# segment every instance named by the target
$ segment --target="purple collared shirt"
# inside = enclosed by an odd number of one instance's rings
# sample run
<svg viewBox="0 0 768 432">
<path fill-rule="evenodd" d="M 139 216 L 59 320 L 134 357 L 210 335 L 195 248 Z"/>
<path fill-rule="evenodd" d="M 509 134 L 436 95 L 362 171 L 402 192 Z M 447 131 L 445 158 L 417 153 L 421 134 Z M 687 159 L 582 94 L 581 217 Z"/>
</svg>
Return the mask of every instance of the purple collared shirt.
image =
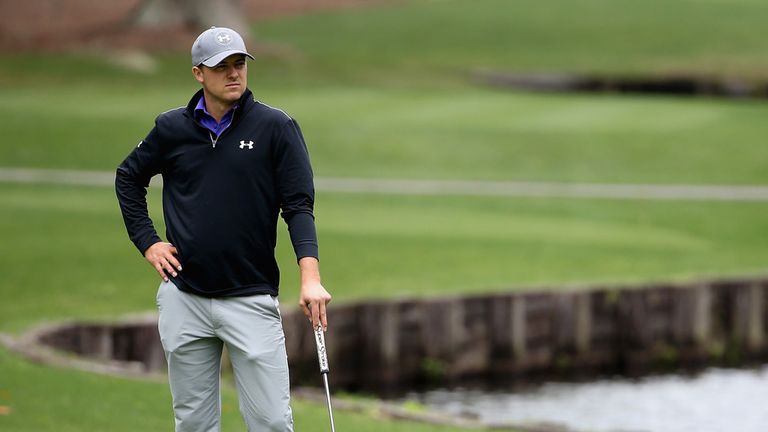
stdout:
<svg viewBox="0 0 768 432">
<path fill-rule="evenodd" d="M 204 97 L 201 96 L 194 110 L 196 119 L 205 127 L 218 137 L 222 133 L 231 125 L 235 109 L 239 106 L 236 104 L 223 116 L 220 122 L 217 122 L 213 116 L 208 112 L 205 106 Z"/>
</svg>

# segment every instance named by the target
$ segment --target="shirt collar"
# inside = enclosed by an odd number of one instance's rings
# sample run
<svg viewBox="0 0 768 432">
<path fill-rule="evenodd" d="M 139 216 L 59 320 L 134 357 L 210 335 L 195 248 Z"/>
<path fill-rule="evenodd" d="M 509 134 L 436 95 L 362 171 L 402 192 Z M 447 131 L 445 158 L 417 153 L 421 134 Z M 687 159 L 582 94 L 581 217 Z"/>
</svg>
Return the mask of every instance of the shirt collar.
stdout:
<svg viewBox="0 0 768 432">
<path fill-rule="evenodd" d="M 205 115 L 213 119 L 213 117 L 207 110 L 205 104 L 204 95 L 201 95 L 194 109 L 195 116 L 198 118 L 203 115 Z M 228 112 L 222 117 L 222 121 L 233 113 L 235 109 L 239 108 L 239 102 L 236 102 Z"/>
</svg>

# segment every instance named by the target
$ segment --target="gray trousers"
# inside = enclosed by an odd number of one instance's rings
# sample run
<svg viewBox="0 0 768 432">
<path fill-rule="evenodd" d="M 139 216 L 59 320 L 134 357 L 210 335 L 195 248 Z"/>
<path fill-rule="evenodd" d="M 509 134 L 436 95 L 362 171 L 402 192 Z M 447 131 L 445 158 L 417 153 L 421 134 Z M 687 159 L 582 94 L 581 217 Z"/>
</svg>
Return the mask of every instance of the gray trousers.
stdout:
<svg viewBox="0 0 768 432">
<path fill-rule="evenodd" d="M 289 432 L 294 429 L 290 403 L 288 367 L 284 336 L 277 300 L 268 295 L 211 299 L 182 292 L 170 281 L 160 284 L 157 296 L 159 315 L 159 332 L 166 357 L 177 432 L 220 432 L 221 399 L 220 394 L 220 368 L 222 349 L 225 343 L 231 360 L 238 394 L 240 411 L 250 432 L 269 431 Z"/>
</svg>

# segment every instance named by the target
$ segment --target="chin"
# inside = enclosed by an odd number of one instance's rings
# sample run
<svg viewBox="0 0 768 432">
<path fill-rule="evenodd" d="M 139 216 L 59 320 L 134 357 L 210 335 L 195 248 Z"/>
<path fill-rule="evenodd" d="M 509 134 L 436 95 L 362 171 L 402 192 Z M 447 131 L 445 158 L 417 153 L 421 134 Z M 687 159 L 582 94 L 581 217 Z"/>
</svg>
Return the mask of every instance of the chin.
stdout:
<svg viewBox="0 0 768 432">
<path fill-rule="evenodd" d="M 232 101 L 236 101 L 240 99 L 244 93 L 244 89 L 242 88 L 238 88 L 236 89 L 228 89 L 225 94 L 227 98 L 228 99 Z"/>
</svg>

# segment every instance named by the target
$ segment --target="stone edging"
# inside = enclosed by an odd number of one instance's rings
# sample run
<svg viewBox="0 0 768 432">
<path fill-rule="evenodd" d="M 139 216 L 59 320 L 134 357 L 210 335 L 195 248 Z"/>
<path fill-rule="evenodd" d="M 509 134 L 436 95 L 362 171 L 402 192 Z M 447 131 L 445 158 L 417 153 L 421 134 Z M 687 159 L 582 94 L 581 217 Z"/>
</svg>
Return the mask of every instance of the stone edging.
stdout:
<svg viewBox="0 0 768 432">
<path fill-rule="evenodd" d="M 147 372 L 141 362 L 110 360 L 97 360 L 55 349 L 40 342 L 40 337 L 63 327 L 78 324 L 78 322 L 69 320 L 58 322 L 48 322 L 35 326 L 18 336 L 0 333 L 0 345 L 34 363 L 61 368 L 74 369 L 93 373 L 130 378 L 138 378 L 159 381 L 165 381 L 164 375 L 154 372 Z M 141 316 L 130 315 L 118 320 L 109 322 L 122 323 L 132 322 L 144 323 L 149 319 L 156 319 L 146 314 Z"/>
</svg>

